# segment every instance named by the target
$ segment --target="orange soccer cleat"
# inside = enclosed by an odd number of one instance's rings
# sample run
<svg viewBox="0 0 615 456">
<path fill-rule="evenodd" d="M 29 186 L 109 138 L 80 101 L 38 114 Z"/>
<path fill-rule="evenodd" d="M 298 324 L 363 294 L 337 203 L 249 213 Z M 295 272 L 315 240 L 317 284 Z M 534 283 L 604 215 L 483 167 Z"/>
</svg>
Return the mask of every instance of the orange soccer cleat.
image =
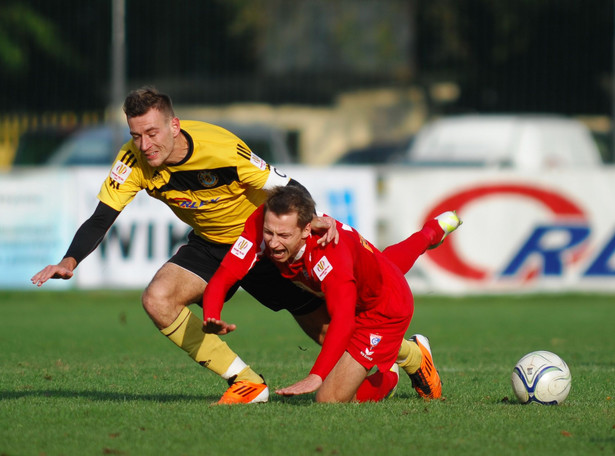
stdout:
<svg viewBox="0 0 615 456">
<path fill-rule="evenodd" d="M 433 359 L 428 339 L 424 336 L 417 334 L 409 338 L 418 345 L 422 355 L 421 367 L 414 373 L 409 375 L 413 386 L 420 396 L 424 398 L 431 399 L 441 398 L 442 392 L 442 386 L 440 377 L 433 363 Z"/>
<path fill-rule="evenodd" d="M 261 403 L 267 402 L 269 397 L 269 392 L 268 387 L 263 379 L 263 383 L 256 383 L 248 381 L 237 381 L 231 384 L 230 386 L 218 402 L 218 404 L 238 404 Z"/>
</svg>

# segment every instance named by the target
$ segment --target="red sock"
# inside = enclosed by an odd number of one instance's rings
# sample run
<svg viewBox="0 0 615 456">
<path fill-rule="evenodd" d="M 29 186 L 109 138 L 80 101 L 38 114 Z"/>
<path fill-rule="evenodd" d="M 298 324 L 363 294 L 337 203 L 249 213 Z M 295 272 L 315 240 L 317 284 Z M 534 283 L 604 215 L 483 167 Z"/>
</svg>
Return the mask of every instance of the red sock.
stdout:
<svg viewBox="0 0 615 456">
<path fill-rule="evenodd" d="M 422 229 L 422 230 L 413 234 L 408 238 L 401 242 L 390 246 L 384 249 L 383 252 L 405 275 L 411 269 L 418 257 L 424 253 L 430 246 L 436 244 L 441 240 L 444 233 L 437 220 L 434 219 L 427 222 Z"/>
<path fill-rule="evenodd" d="M 374 401 L 375 402 L 380 401 L 386 397 L 397 384 L 399 377 L 395 372 L 389 371 L 384 372 L 376 371 L 375 373 L 369 376 L 363 381 L 358 390 L 356 396 L 357 401 L 362 402 Z"/>
</svg>

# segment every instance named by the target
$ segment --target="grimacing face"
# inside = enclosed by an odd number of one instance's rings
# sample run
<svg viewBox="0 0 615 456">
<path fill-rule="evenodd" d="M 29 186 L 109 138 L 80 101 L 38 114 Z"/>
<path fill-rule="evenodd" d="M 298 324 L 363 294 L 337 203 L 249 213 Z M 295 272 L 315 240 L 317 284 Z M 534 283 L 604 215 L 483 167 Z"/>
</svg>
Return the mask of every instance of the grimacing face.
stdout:
<svg viewBox="0 0 615 456">
<path fill-rule="evenodd" d="M 150 109 L 147 113 L 141 116 L 127 118 L 130 133 L 136 145 L 153 168 L 165 164 L 170 164 L 179 162 L 182 158 L 180 148 L 177 147 L 177 140 L 180 133 L 179 119 L 175 117 L 169 118 L 156 109 Z"/>
<path fill-rule="evenodd" d="M 305 244 L 307 238 L 310 234 L 311 226 L 309 223 L 303 229 L 298 226 L 298 215 L 295 211 L 288 214 L 278 215 L 270 211 L 266 211 L 264 219 L 263 230 L 264 241 L 269 251 L 269 255 L 272 260 L 279 262 L 293 261 L 299 251 Z"/>
</svg>

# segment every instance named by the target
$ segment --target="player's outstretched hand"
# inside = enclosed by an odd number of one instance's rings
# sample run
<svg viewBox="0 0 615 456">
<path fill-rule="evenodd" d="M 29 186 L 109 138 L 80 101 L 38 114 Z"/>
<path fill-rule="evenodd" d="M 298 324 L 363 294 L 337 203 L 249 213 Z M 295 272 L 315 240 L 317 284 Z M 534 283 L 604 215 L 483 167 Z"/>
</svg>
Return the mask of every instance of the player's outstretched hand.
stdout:
<svg viewBox="0 0 615 456">
<path fill-rule="evenodd" d="M 236 329 L 236 324 L 229 324 L 222 320 L 218 320 L 210 317 L 204 320 L 204 332 L 209 333 L 220 335 L 224 335 L 230 333 Z"/>
<path fill-rule="evenodd" d="M 40 271 L 31 278 L 31 282 L 35 285 L 39 287 L 45 283 L 48 279 L 62 279 L 67 280 L 73 277 L 73 271 L 76 266 L 76 261 L 71 258 L 64 258 L 61 262 L 56 265 L 49 265 Z"/>
<path fill-rule="evenodd" d="M 315 233 L 320 234 L 324 233 L 323 235 L 317 242 L 320 246 L 325 246 L 330 243 L 338 244 L 339 240 L 339 232 L 338 234 L 336 223 L 334 219 L 328 216 L 315 216 L 312 221 L 311 224 L 312 229 Z"/>
<path fill-rule="evenodd" d="M 321 377 L 315 374 L 309 374 L 306 378 L 290 386 L 276 390 L 276 394 L 284 396 L 290 396 L 310 393 L 315 391 L 322 385 L 322 381 Z"/>
</svg>

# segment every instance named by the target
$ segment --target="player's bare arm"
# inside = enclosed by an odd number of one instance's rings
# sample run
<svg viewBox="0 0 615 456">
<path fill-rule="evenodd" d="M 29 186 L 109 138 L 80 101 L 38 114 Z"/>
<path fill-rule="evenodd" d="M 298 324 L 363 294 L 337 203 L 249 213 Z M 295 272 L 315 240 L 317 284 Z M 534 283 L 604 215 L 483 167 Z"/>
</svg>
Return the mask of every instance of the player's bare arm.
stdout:
<svg viewBox="0 0 615 456">
<path fill-rule="evenodd" d="M 47 266 L 32 277 L 31 280 L 33 284 L 39 287 L 43 285 L 48 279 L 62 279 L 67 280 L 73 277 L 73 272 L 77 265 L 77 261 L 71 257 L 66 257 L 57 264 Z"/>
</svg>

